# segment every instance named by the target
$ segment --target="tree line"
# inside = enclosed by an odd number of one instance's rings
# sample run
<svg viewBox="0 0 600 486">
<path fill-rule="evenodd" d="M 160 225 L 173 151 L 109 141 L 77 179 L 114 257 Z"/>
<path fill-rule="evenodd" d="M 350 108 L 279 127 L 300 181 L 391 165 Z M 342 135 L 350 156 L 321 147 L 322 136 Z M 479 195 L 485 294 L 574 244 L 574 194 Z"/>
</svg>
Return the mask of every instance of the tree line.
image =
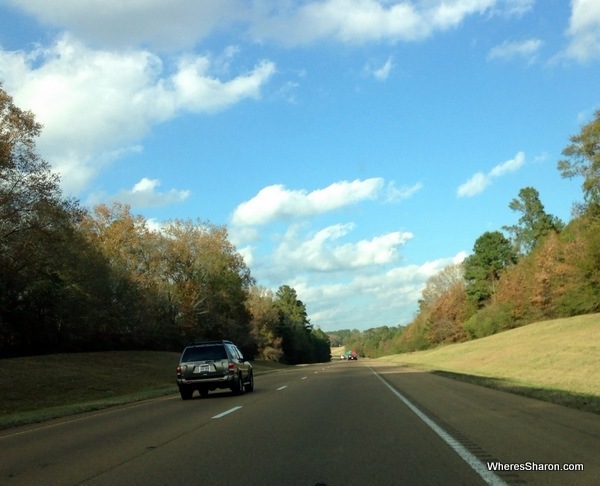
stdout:
<svg viewBox="0 0 600 486">
<path fill-rule="evenodd" d="M 0 357 L 48 353 L 127 349 L 168 350 L 178 351 L 191 340 L 230 338 L 249 356 L 289 363 L 325 361 L 329 359 L 328 335 L 310 325 L 305 306 L 292 288 L 284 284 L 275 292 L 258 287 L 243 259 L 229 240 L 226 227 L 199 220 L 175 220 L 165 223 L 159 231 L 150 230 L 148 221 L 123 204 L 99 205 L 88 211 L 76 200 L 62 196 L 58 176 L 36 151 L 35 141 L 42 129 L 32 113 L 19 109 L 0 84 Z"/>
<path fill-rule="evenodd" d="M 508 206 L 520 216 L 516 224 L 485 232 L 475 241 L 471 255 L 460 264 L 452 264 L 428 279 L 423 289 L 417 313 L 407 326 L 375 327 L 366 331 L 344 330 L 330 334 L 330 339 L 355 349 L 362 355 L 374 357 L 426 349 L 438 345 L 475 339 L 541 320 L 600 312 L 600 109 L 591 121 L 583 126 L 579 134 L 572 136 L 557 167 L 563 178 L 582 177 L 583 203 L 574 203 L 571 220 L 566 223 L 547 213 L 536 189 L 532 187 L 522 188 Z"/>
</svg>

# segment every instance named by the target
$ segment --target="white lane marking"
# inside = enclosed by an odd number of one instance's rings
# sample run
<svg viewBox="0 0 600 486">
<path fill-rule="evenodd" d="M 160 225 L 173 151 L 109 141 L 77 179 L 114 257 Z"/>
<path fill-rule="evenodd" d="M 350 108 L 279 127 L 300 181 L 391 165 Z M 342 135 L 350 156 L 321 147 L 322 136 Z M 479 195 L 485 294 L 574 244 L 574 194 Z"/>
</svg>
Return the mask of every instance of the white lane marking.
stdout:
<svg viewBox="0 0 600 486">
<path fill-rule="evenodd" d="M 285 386 L 282 386 L 278 388 L 277 387 L 277 391 L 283 390 L 283 389 L 287 388 L 287 385 L 283 385 Z"/>
<path fill-rule="evenodd" d="M 242 406 L 236 406 L 222 413 L 212 417 L 212 419 L 217 419 L 222 418 L 222 417 L 238 410 L 242 408 Z"/>
<path fill-rule="evenodd" d="M 300 379 L 303 380 L 307 379 L 307 376 L 305 376 Z"/>
<path fill-rule="evenodd" d="M 487 468 L 485 464 L 463 446 L 460 442 L 455 439 L 432 420 L 405 397 L 382 378 L 379 374 L 369 367 L 374 374 L 411 410 L 459 455 L 488 485 L 503 486 L 508 485 L 503 480 Z"/>
</svg>

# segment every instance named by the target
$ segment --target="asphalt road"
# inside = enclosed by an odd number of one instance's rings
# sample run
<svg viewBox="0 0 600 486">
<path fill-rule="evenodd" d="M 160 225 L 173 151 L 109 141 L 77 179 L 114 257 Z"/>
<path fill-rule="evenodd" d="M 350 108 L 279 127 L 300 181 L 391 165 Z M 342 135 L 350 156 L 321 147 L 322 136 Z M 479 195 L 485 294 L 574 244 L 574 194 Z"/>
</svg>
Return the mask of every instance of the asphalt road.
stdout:
<svg viewBox="0 0 600 486">
<path fill-rule="evenodd" d="M 0 484 L 95 484 L 291 485 L 506 484 L 600 484 L 600 416 L 537 401 L 379 362 L 360 360 L 356 362 L 335 362 L 257 376 L 255 392 L 239 396 L 217 391 L 204 398 L 182 401 L 177 395 L 36 425 L 0 432 Z M 583 464 L 584 471 L 546 471 L 546 464 Z M 524 470 L 489 472 L 489 462 Z"/>
</svg>

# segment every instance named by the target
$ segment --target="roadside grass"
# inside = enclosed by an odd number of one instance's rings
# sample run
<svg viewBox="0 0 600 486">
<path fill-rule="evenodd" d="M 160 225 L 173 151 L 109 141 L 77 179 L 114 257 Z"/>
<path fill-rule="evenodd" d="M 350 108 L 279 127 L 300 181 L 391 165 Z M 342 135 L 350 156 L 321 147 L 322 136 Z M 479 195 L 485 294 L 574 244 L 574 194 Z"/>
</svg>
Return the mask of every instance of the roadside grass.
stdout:
<svg viewBox="0 0 600 486">
<path fill-rule="evenodd" d="M 81 353 L 48 355 L 0 360 L 0 429 L 57 418 L 166 395 L 179 393 L 175 382 L 175 370 L 181 353 L 141 351 L 116 351 L 112 352 Z M 254 360 L 253 367 L 257 375 L 288 367 L 277 363 Z"/>
<path fill-rule="evenodd" d="M 555 403 L 600 414 L 600 313 L 569 318 L 539 322 L 473 341 L 439 347 L 434 349 L 379 358 L 381 360 L 429 370 L 442 375 Z"/>
</svg>

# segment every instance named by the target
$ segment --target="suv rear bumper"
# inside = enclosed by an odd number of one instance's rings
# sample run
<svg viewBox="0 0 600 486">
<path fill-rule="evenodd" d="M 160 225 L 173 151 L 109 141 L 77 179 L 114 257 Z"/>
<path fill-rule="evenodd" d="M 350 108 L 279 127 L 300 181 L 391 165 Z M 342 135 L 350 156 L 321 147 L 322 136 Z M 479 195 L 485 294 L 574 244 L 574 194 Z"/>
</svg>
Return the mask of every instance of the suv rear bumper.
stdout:
<svg viewBox="0 0 600 486">
<path fill-rule="evenodd" d="M 231 374 L 217 377 L 207 378 L 193 379 L 177 378 L 177 384 L 180 386 L 200 386 L 204 385 L 217 386 L 221 384 L 225 387 L 230 387 L 237 379 L 237 375 Z"/>
</svg>

